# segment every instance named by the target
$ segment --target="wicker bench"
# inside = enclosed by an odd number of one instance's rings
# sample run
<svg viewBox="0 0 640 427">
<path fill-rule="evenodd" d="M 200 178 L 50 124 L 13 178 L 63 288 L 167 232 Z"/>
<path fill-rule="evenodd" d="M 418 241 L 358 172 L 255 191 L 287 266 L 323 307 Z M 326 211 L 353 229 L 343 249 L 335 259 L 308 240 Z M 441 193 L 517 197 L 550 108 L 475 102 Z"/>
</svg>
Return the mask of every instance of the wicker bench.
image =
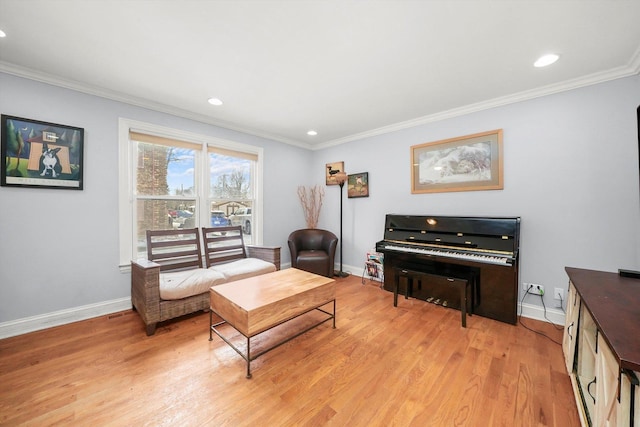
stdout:
<svg viewBox="0 0 640 427">
<path fill-rule="evenodd" d="M 209 310 L 209 288 L 213 286 L 280 269 L 280 247 L 244 245 L 241 227 L 229 227 L 203 228 L 202 232 L 197 228 L 178 230 L 163 230 L 147 231 L 147 259 L 140 259 L 131 262 L 131 290 L 132 306 L 140 315 L 146 327 L 146 332 L 149 336 L 155 333 L 157 323 L 202 310 Z"/>
</svg>

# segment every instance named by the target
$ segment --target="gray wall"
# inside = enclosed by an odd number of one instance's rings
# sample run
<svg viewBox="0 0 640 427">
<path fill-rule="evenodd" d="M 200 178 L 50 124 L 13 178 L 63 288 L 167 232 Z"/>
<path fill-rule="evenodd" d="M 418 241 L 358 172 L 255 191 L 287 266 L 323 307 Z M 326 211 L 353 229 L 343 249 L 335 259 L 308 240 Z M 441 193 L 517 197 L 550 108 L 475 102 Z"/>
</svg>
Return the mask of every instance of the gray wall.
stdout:
<svg viewBox="0 0 640 427">
<path fill-rule="evenodd" d="M 369 172 L 371 196 L 367 198 L 348 199 L 344 193 L 344 268 L 360 273 L 366 252 L 382 238 L 385 213 L 521 216 L 521 281 L 543 284 L 547 289 L 545 300 L 550 304 L 552 287 L 566 287 L 567 281 L 564 265 L 614 271 L 619 267 L 640 269 L 638 250 L 640 223 L 636 110 L 640 101 L 640 76 L 636 76 L 505 106 L 315 151 L 308 150 L 17 77 L 0 73 L 0 109 L 2 113 L 85 128 L 85 189 L 81 191 L 0 187 L 0 323 L 129 297 L 129 274 L 118 271 L 118 117 L 137 120 L 264 147 L 265 157 L 264 244 L 282 246 L 283 264 L 290 261 L 285 239 L 291 230 L 305 226 L 296 191 L 298 185 L 324 184 L 324 164 L 344 160 L 347 173 Z M 491 191 L 411 195 L 410 190 L 410 145 L 497 129 L 504 129 L 504 162 L 505 184 L 503 191 Z M 325 187 L 327 191 L 318 226 L 339 232 L 339 187 Z"/>
<path fill-rule="evenodd" d="M 370 198 L 344 199 L 344 264 L 361 268 L 367 251 L 383 236 L 385 213 L 449 215 L 521 216 L 520 281 L 545 285 L 545 305 L 554 308 L 553 287 L 567 288 L 568 279 L 564 271 L 565 266 L 615 271 L 619 268 L 640 269 L 639 244 L 640 223 L 637 119 L 636 110 L 640 103 L 640 75 L 552 95 L 357 141 L 316 152 L 314 162 L 319 181 L 325 163 L 344 161 L 346 173 L 369 172 Z M 504 190 L 411 195 L 410 172 L 410 146 L 501 128 L 504 132 Z M 339 231 L 339 188 L 330 186 L 320 226 Z M 541 305 L 538 298 L 527 297 L 526 303 Z"/>
<path fill-rule="evenodd" d="M 7 187 L 0 187 L 0 323 L 122 298 L 130 296 L 130 275 L 119 271 L 118 233 L 118 119 L 122 117 L 257 146 L 264 147 L 264 244 L 286 246 L 286 238 L 292 229 L 305 227 L 296 193 L 298 184 L 307 184 L 292 177 L 306 178 L 313 155 L 311 151 L 240 133 L 13 76 L 0 73 L 0 113 L 85 128 L 84 191 Z M 282 253 L 288 257 L 288 249 Z"/>
</svg>

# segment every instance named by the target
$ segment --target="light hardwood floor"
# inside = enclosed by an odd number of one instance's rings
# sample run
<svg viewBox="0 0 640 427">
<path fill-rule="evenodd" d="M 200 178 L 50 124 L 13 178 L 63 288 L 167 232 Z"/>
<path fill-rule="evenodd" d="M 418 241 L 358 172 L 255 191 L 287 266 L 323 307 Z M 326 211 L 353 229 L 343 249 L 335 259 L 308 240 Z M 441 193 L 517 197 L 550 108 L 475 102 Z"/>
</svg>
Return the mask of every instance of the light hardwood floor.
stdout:
<svg viewBox="0 0 640 427">
<path fill-rule="evenodd" d="M 400 297 L 397 309 L 392 306 L 393 294 L 380 289 L 374 281 L 361 285 L 359 276 L 337 280 L 337 329 L 329 321 L 251 362 L 253 379 L 245 379 L 245 361 L 216 336 L 209 342 L 209 314 L 203 313 L 161 324 L 154 336 L 148 338 L 138 314 L 130 311 L 0 340 L 0 425 L 175 426 L 320 426 L 579 426 L 579 421 L 569 378 L 564 367 L 561 346 L 527 329 L 476 316 L 467 317 L 467 328 L 461 328 L 460 311 Z M 255 346 L 266 345 L 310 320 L 304 317 L 259 336 Z M 522 322 L 560 342 L 562 333 L 549 324 L 524 318 Z"/>
</svg>

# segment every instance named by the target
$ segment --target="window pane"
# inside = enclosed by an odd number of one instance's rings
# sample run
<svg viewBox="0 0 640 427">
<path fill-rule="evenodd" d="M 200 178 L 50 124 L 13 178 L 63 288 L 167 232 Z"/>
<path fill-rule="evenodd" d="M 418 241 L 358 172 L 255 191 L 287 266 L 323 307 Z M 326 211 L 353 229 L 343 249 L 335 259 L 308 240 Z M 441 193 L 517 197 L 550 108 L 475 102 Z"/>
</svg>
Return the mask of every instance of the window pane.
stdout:
<svg viewBox="0 0 640 427">
<path fill-rule="evenodd" d="M 149 199 L 142 200 L 138 199 L 136 204 L 137 208 L 137 241 L 136 248 L 138 257 L 146 257 L 146 230 L 160 230 L 171 229 L 192 228 L 197 227 L 196 200 L 171 200 Z"/>
<path fill-rule="evenodd" d="M 232 203 L 232 205 L 239 205 L 229 217 L 231 225 L 238 226 L 242 226 L 244 234 L 248 235 L 252 235 L 252 230 L 253 220 L 251 203 Z"/>
<path fill-rule="evenodd" d="M 238 155 L 234 156 L 232 152 L 223 153 L 209 151 L 210 188 L 210 202 L 212 218 L 212 226 L 216 226 L 214 222 L 214 214 L 218 216 L 224 215 L 230 225 L 242 227 L 244 234 L 244 243 L 249 244 L 253 243 L 253 223 L 252 210 L 254 193 L 253 191 L 254 179 L 252 175 L 255 168 L 255 160 Z"/>
<path fill-rule="evenodd" d="M 191 149 L 138 142 L 137 147 L 138 164 L 136 177 L 137 191 L 138 195 L 169 195 L 194 196 L 196 191 L 194 173 L 196 152 Z"/>
<path fill-rule="evenodd" d="M 251 175 L 253 168 L 254 161 L 242 158 L 209 152 L 209 159 L 210 183 L 210 197 L 218 200 L 225 199 L 232 199 L 249 200 L 253 199 L 253 180 Z"/>
</svg>

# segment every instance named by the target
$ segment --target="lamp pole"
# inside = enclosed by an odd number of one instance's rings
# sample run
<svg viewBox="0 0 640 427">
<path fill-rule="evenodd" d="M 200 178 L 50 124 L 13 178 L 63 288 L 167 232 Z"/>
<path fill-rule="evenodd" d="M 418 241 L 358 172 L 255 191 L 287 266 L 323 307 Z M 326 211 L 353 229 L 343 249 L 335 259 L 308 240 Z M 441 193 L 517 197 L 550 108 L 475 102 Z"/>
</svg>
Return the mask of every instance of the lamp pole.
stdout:
<svg viewBox="0 0 640 427">
<path fill-rule="evenodd" d="M 343 190 L 344 184 L 347 179 L 347 174 L 344 172 L 338 172 L 335 177 L 340 187 L 340 271 L 335 276 L 342 277 L 346 277 L 350 274 L 343 272 Z"/>
</svg>

